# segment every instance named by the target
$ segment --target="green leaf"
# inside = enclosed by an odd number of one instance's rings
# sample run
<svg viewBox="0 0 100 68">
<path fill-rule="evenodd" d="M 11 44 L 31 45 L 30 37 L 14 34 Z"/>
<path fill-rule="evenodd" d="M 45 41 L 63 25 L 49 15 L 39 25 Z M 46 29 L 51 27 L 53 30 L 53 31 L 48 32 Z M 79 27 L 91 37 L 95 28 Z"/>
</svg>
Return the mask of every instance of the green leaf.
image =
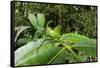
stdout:
<svg viewBox="0 0 100 68">
<path fill-rule="evenodd" d="M 42 28 L 44 27 L 45 19 L 44 14 L 42 13 L 38 13 L 37 16 L 38 26 Z"/>
<path fill-rule="evenodd" d="M 38 52 L 40 52 L 33 56 L 33 60 L 32 61 L 33 61 L 33 65 L 48 64 L 52 63 L 57 58 L 53 59 L 56 55 L 62 48 L 58 48 L 58 47 L 48 47 L 48 48 L 44 48 Z M 53 60 L 52 60 L 53 59 Z M 51 60 L 52 60 L 52 61 Z"/>
<path fill-rule="evenodd" d="M 88 55 L 79 55 L 80 61 L 81 62 L 87 62 L 87 59 Z"/>
<path fill-rule="evenodd" d="M 33 41 L 28 43 L 28 44 L 25 45 L 19 48 L 15 51 L 15 66 L 19 66 L 19 65 L 23 64 L 24 60 L 28 60 L 35 52 L 36 54 L 36 50 L 35 49 L 39 47 L 44 40 L 45 39 L 38 39 L 37 41 L 33 42 Z"/>
<path fill-rule="evenodd" d="M 70 54 L 67 50 L 63 50 L 61 54 L 58 54 L 60 55 L 56 57 L 56 59 L 50 64 L 57 64 L 68 63 L 69 61 L 70 60 L 71 60 L 73 56 L 71 56 L 71 52 Z"/>
<path fill-rule="evenodd" d="M 28 48 L 27 48 L 25 53 L 28 53 L 26 54 L 24 54 L 23 50 L 18 50 L 16 55 L 15 56 L 16 59 L 19 60 L 19 62 L 17 61 L 16 67 L 17 66 L 21 66 L 34 65 L 49 64 L 55 63 L 53 64 L 60 63 L 65 63 L 66 61 L 66 57 L 69 58 L 69 57 L 65 51 L 65 48 L 59 47 L 55 47 L 51 45 L 51 43 L 47 44 L 42 45 L 42 48 L 41 46 L 38 52 L 35 52 L 37 51 L 31 48 L 30 49 L 32 50 L 28 50 Z M 25 55 L 21 58 L 20 56 L 24 55 L 23 54 Z M 32 47 L 32 44 L 26 46 L 30 46 L 31 45 Z"/>
<path fill-rule="evenodd" d="M 20 27 L 16 27 L 15 30 L 17 30 L 17 35 L 16 33 L 15 41 L 16 41 L 19 35 L 25 30 L 32 27 L 27 26 L 18 26 Z"/>
<path fill-rule="evenodd" d="M 37 19 L 35 15 L 31 14 L 30 13 L 28 17 L 31 23 L 35 29 L 38 29 Z"/>
<path fill-rule="evenodd" d="M 60 38 L 61 41 L 66 42 L 72 42 L 73 43 L 71 47 L 77 49 L 81 55 L 80 54 L 79 57 L 81 56 L 80 61 L 81 63 L 81 61 L 84 62 L 82 61 L 86 62 L 86 58 L 89 56 L 97 57 L 96 56 L 96 40 L 94 39 L 89 39 L 89 38 L 82 35 L 72 33 L 68 33 L 68 34 L 61 35 L 63 36 Z M 81 58 L 84 58 L 84 60 L 82 59 Z"/>
<path fill-rule="evenodd" d="M 79 41 L 81 42 L 76 43 L 71 47 L 73 47 L 79 50 L 83 55 L 90 56 L 96 56 L 96 40 L 94 39 L 87 39 L 83 40 Z"/>
<path fill-rule="evenodd" d="M 64 44 L 64 45 L 69 52 L 73 55 L 74 59 L 78 62 L 80 61 L 79 57 L 72 48 L 71 46 Z"/>
<path fill-rule="evenodd" d="M 61 40 L 65 41 L 66 43 L 67 41 L 75 43 L 81 41 L 81 40 L 85 40 L 89 39 L 89 38 L 82 35 L 77 34 L 73 33 L 66 33 L 68 34 L 63 34 L 60 39 Z"/>
</svg>

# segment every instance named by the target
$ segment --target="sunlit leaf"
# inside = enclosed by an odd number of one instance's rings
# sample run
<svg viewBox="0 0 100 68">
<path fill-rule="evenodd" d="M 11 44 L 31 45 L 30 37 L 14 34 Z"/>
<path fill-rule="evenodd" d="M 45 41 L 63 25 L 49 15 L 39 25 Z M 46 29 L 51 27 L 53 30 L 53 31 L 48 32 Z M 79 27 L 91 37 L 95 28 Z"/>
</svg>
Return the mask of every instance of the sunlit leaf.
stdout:
<svg viewBox="0 0 100 68">
<path fill-rule="evenodd" d="M 45 19 L 43 12 L 42 14 L 38 13 L 37 16 L 37 18 L 38 26 L 42 28 L 44 27 Z"/>
<path fill-rule="evenodd" d="M 89 38 L 79 34 L 71 33 L 65 33 L 67 34 L 63 34 L 60 39 L 60 40 L 67 41 L 75 43 L 80 41 L 89 39 Z"/>
<path fill-rule="evenodd" d="M 26 53 L 25 50 L 24 51 L 21 47 L 19 51 L 18 49 L 15 53 L 16 57 L 17 55 L 16 59 L 17 61 L 16 62 L 16 66 L 22 66 L 33 65 L 48 64 L 53 64 L 51 63 L 55 64 L 60 63 L 65 63 L 67 58 L 68 60 L 69 58 L 68 53 L 66 53 L 66 51 L 61 47 L 55 47 L 51 45 L 53 44 L 50 43 L 45 45 L 44 45 L 40 48 L 38 52 L 37 53 L 35 49 L 34 51 L 34 47 L 36 48 L 37 45 L 36 45 L 33 47 L 30 48 L 30 50 L 26 50 Z M 33 44 L 32 42 L 30 45 L 26 45 L 29 46 L 31 45 L 32 47 L 33 45 L 31 44 Z M 29 49 L 28 47 L 27 49 Z"/>
<path fill-rule="evenodd" d="M 28 17 L 31 23 L 35 29 L 38 29 L 37 19 L 35 15 L 31 14 L 30 13 Z"/>
<path fill-rule="evenodd" d="M 76 43 L 71 47 L 73 47 L 77 49 L 82 53 L 84 54 L 82 55 L 92 56 L 96 56 L 96 40 L 92 39 L 87 39 L 89 40 L 86 39 L 84 40 L 79 41 L 81 42 Z"/>
<path fill-rule="evenodd" d="M 28 60 L 30 58 L 30 56 L 32 56 L 34 52 L 36 52 L 36 51 L 34 51 L 36 48 L 38 48 L 44 40 L 44 39 L 39 39 L 37 41 L 34 42 L 33 41 L 28 43 L 29 43 L 17 49 L 15 52 L 15 64 L 17 66 L 23 63 L 24 60 Z M 33 51 L 34 51 L 34 52 Z"/>
</svg>

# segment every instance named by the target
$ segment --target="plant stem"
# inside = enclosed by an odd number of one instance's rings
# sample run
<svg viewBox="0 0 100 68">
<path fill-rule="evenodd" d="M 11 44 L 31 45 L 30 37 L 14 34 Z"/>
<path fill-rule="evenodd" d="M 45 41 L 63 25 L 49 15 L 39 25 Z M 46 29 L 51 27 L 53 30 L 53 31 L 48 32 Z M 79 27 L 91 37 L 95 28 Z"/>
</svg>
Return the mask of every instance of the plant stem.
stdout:
<svg viewBox="0 0 100 68">
<path fill-rule="evenodd" d="M 71 48 L 70 46 L 66 45 L 65 44 L 66 49 L 70 51 L 73 55 L 77 62 L 78 61 L 79 63 L 80 59 L 79 58 Z"/>
<path fill-rule="evenodd" d="M 66 49 L 66 47 L 62 48 L 51 60 L 46 64 L 49 64 L 53 62 L 59 54 L 61 54 L 62 51 Z"/>
</svg>

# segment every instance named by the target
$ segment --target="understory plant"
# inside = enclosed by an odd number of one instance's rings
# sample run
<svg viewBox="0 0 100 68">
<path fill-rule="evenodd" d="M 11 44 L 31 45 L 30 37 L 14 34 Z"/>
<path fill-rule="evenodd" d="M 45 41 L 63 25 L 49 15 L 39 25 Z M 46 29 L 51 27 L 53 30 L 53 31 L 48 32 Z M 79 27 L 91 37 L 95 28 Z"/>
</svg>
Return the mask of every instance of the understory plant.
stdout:
<svg viewBox="0 0 100 68">
<path fill-rule="evenodd" d="M 63 33 L 61 32 L 61 28 L 62 26 L 58 24 L 55 28 L 50 27 L 49 24 L 53 21 L 49 21 L 46 25 L 46 27 L 44 26 L 45 22 L 45 17 L 43 13 L 38 13 L 37 15 L 31 14 L 30 13 L 28 17 L 30 22 L 32 26 L 21 26 L 19 29 L 18 27 L 14 30 L 17 30 L 17 33 L 15 38 L 15 42 L 17 42 L 18 36 L 20 36 L 21 33 L 27 29 L 35 29 L 35 33 L 34 34 L 33 32 L 34 36 L 31 41 L 30 41 L 26 44 L 20 47 L 16 50 L 15 51 L 15 66 L 20 66 L 35 65 L 52 64 L 63 64 L 72 63 L 85 62 L 89 62 L 90 60 L 88 59 L 92 59 L 91 60 L 92 61 L 96 61 L 96 41 L 95 39 L 91 39 L 83 35 L 82 35 L 75 33 Z M 94 59 L 88 58 L 90 57 L 94 58 Z"/>
</svg>

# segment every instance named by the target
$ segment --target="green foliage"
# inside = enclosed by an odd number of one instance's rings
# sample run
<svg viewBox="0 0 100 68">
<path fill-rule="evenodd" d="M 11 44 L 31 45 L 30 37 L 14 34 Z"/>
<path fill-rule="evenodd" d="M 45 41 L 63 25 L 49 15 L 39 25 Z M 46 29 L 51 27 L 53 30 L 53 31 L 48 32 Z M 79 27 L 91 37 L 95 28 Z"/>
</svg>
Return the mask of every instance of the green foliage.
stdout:
<svg viewBox="0 0 100 68">
<path fill-rule="evenodd" d="M 17 27 L 16 26 L 15 31 L 17 31 L 16 37 L 15 38 L 15 42 L 20 34 L 21 33 L 25 30 L 31 28 L 28 26 L 19 26 L 21 27 Z"/>
<path fill-rule="evenodd" d="M 95 38 L 96 40 L 97 35 L 96 37 L 97 32 L 96 34 L 97 20 L 96 21 L 97 17 L 97 8 L 94 6 L 87 6 L 71 5 L 60 5 L 52 4 L 36 3 L 28 3 L 20 2 L 16 2 L 15 5 L 15 17 L 16 15 L 15 19 L 16 21 L 15 25 L 17 26 L 24 25 L 22 26 L 30 25 L 28 18 L 29 14 L 37 15 L 37 13 L 42 13 L 44 14 L 46 18 L 44 26 L 48 23 L 47 22 L 52 20 L 53 22 L 54 23 L 50 25 L 52 26 L 54 25 L 55 27 L 58 23 L 59 24 L 62 26 L 62 32 L 68 32 L 66 33 L 73 32 L 75 33 L 76 32 L 79 34 L 84 35 L 90 38 Z"/>
<path fill-rule="evenodd" d="M 38 26 L 42 28 L 44 27 L 45 19 L 44 14 L 42 14 L 38 13 L 37 16 L 37 18 Z"/>
<path fill-rule="evenodd" d="M 81 40 L 80 42 L 74 44 L 72 47 L 77 48 L 81 53 L 82 51 L 83 55 L 92 56 L 96 56 L 96 40 L 90 39 L 83 39 L 85 40 Z"/>
<path fill-rule="evenodd" d="M 24 42 L 23 46 L 20 46 L 16 45 L 15 54 L 15 66 L 19 66 L 34 65 L 49 64 L 68 63 L 87 62 L 89 56 L 93 57 L 97 57 L 96 54 L 96 8 L 94 7 L 89 6 L 89 7 L 80 6 L 68 5 L 55 5 L 47 4 L 49 5 L 44 4 L 32 3 L 23 3 L 17 2 L 15 5 L 16 10 L 15 11 L 15 16 L 16 14 L 15 21 L 16 21 L 15 26 L 15 31 L 17 31 L 15 39 L 15 42 L 20 44 Z M 20 8 L 21 7 L 25 8 L 24 9 Z M 98 59 L 94 60 L 92 61 L 98 61 L 96 60 Z M 24 11 L 22 14 L 23 9 Z M 91 17 L 92 15 L 93 17 L 93 18 Z M 93 21 L 90 20 L 92 19 Z M 22 20 L 23 19 L 25 20 Z M 23 23 L 20 23 L 21 22 Z M 92 22 L 94 23 L 91 23 Z"/>
<path fill-rule="evenodd" d="M 32 57 L 34 53 L 38 52 L 37 51 L 33 51 L 38 47 L 39 47 L 41 43 L 42 43 L 44 39 L 40 39 L 35 42 L 31 41 L 33 42 L 30 42 L 22 47 L 21 47 L 15 51 L 15 64 L 16 66 L 20 66 L 20 65 L 25 63 L 26 62 L 27 64 L 27 60 L 31 58 L 29 57 Z"/>
<path fill-rule="evenodd" d="M 89 39 L 89 38 L 82 35 L 72 33 L 69 33 L 67 34 L 62 35 L 61 39 L 60 37 L 60 42 L 62 39 L 63 42 L 67 42 L 66 45 L 70 45 L 72 49 L 73 48 L 74 48 L 78 50 L 80 54 L 82 54 L 82 57 L 83 55 L 85 59 L 86 58 L 89 56 L 96 56 L 96 40 L 94 39 Z M 84 61 L 83 60 L 82 58 L 80 61 Z M 84 60 L 85 61 L 86 61 L 86 59 Z M 80 55 L 80 56 L 81 56 L 81 55 Z"/>
<path fill-rule="evenodd" d="M 37 18 L 32 14 L 31 15 L 30 13 L 28 17 L 31 23 L 35 29 L 39 29 L 38 28 Z"/>
<path fill-rule="evenodd" d="M 34 15 L 33 14 L 29 14 L 29 16 L 28 17 L 31 23 L 36 30 L 42 29 L 44 26 L 44 24 L 45 20 L 44 15 L 39 13 L 38 15 L 37 13 L 37 17 Z"/>
<path fill-rule="evenodd" d="M 59 39 L 66 41 L 75 43 L 76 42 L 80 42 L 80 41 L 89 39 L 89 38 L 82 35 L 77 34 L 73 33 L 66 33 L 68 34 L 63 34 L 61 38 Z"/>
</svg>

